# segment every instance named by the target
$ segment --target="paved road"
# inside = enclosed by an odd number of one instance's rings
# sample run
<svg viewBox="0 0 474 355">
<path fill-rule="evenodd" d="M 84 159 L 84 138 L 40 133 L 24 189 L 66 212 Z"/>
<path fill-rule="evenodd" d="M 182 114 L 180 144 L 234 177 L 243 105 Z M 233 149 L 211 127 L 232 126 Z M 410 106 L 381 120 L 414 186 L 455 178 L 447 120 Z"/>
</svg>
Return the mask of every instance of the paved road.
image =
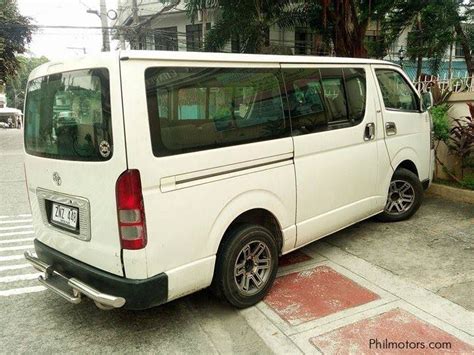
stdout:
<svg viewBox="0 0 474 355">
<path fill-rule="evenodd" d="M 267 346 L 236 310 L 217 301 L 206 290 L 149 311 L 137 312 L 127 311 L 99 312 L 92 302 L 84 302 L 78 306 L 70 305 L 44 289 L 36 280 L 37 274 L 33 268 L 28 266 L 22 257 L 24 251 L 32 248 L 33 237 L 30 213 L 24 180 L 21 132 L 16 130 L 0 130 L 0 318 L 2 322 L 0 329 L 0 352 L 62 352 L 66 349 L 75 352 L 133 352 L 137 351 L 215 353 L 234 352 L 271 353 Z"/>
<path fill-rule="evenodd" d="M 71 305 L 42 288 L 35 280 L 37 273 L 25 263 L 21 256 L 24 251 L 31 248 L 33 235 L 23 173 L 21 132 L 14 130 L 0 130 L 0 318 L 2 322 L 0 329 L 0 342 L 2 350 L 8 352 L 62 352 L 66 349 L 73 352 L 132 352 L 136 351 L 214 353 L 242 352 L 249 353 L 271 353 L 268 339 L 262 340 L 260 332 L 249 326 L 245 313 L 240 312 L 217 301 L 206 290 L 151 310 L 136 312 L 121 310 L 109 312 L 98 311 L 90 301 L 76 306 Z M 354 255 L 454 302 L 469 310 L 474 310 L 474 240 L 474 206 L 465 204 L 448 202 L 428 196 L 419 212 L 410 221 L 394 224 L 383 224 L 372 221 L 362 222 L 320 242 L 313 243 L 309 248 L 315 250 L 328 244 L 347 255 Z"/>
</svg>

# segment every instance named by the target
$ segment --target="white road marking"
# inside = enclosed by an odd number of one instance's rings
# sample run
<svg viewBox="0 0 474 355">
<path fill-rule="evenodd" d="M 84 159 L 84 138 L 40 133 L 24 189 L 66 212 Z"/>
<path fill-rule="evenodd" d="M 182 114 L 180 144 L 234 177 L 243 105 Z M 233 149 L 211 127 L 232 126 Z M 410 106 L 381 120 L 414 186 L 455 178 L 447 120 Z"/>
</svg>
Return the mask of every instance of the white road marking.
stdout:
<svg viewBox="0 0 474 355">
<path fill-rule="evenodd" d="M 4 220 L 0 221 L 0 224 L 4 224 L 21 223 L 26 223 L 31 224 L 32 220 L 33 219 L 26 219 L 22 220 Z"/>
<path fill-rule="evenodd" d="M 27 235 L 35 234 L 34 233 L 34 231 L 20 231 L 18 232 L 12 232 L 4 233 L 0 233 L 0 237 L 7 236 Z"/>
<path fill-rule="evenodd" d="M 32 265 L 27 263 L 25 264 L 20 264 L 12 265 L 0 266 L 0 272 L 5 271 L 12 270 L 16 270 L 25 268 L 32 267 Z"/>
<path fill-rule="evenodd" d="M 22 254 L 20 255 L 14 255 L 4 256 L 0 256 L 0 262 L 5 261 L 15 260 L 19 260 L 24 259 L 24 255 Z"/>
<path fill-rule="evenodd" d="M 32 217 L 32 215 L 30 214 L 21 214 L 13 216 L 9 216 L 3 215 L 5 216 L 0 216 L 0 219 L 13 218 L 26 217 L 24 218 L 28 217 Z"/>
<path fill-rule="evenodd" d="M 32 280 L 37 279 L 40 274 L 41 276 L 41 273 L 36 273 L 32 274 L 24 274 L 8 276 L 0 277 L 0 283 L 6 283 L 19 281 Z"/>
<path fill-rule="evenodd" d="M 6 247 L 0 248 L 0 252 L 9 251 L 23 250 L 28 249 L 32 249 L 35 247 L 32 245 L 22 245 L 18 246 Z"/>
<path fill-rule="evenodd" d="M 21 229 L 30 229 L 34 228 L 30 225 L 26 225 L 24 226 L 5 227 L 0 227 L 0 231 L 14 230 Z"/>
<path fill-rule="evenodd" d="M 2 291 L 0 291 L 0 296 L 9 296 L 23 294 L 35 292 L 39 292 L 47 289 L 43 286 L 32 286 L 34 287 L 29 287 L 19 288 Z"/>
<path fill-rule="evenodd" d="M 28 242 L 33 240 L 35 238 L 28 237 L 30 238 L 22 238 L 14 239 L 0 240 L 0 244 L 18 243 L 19 242 Z"/>
</svg>

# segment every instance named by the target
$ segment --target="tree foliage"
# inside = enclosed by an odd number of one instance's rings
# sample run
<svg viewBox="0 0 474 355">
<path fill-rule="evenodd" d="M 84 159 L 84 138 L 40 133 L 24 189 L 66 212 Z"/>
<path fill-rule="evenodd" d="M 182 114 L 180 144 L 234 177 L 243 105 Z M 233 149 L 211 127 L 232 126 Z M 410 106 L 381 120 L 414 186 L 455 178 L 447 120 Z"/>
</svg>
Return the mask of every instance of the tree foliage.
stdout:
<svg viewBox="0 0 474 355">
<path fill-rule="evenodd" d="M 34 28 L 31 24 L 30 19 L 20 14 L 15 0 L 0 0 L 0 82 L 0 86 L 4 83 L 7 75 L 15 75 L 19 65 L 16 55 L 26 52 L 26 46 L 31 40 L 32 32 Z"/>
<path fill-rule="evenodd" d="M 250 53 L 260 53 L 265 52 L 270 45 L 268 35 L 269 29 L 273 26 L 282 23 L 287 19 L 297 22 L 303 22 L 304 10 L 300 5 L 304 5 L 304 1 L 292 0 L 243 0 L 239 1 L 225 0 L 190 0 L 186 2 L 187 12 L 190 18 L 194 21 L 197 17 L 199 11 L 219 7 L 221 12 L 214 25 L 207 34 L 204 48 L 208 51 L 215 51 L 222 50 L 225 45 L 231 40 L 238 41 L 241 52 Z"/>
<path fill-rule="evenodd" d="M 28 79 L 29 75 L 33 69 L 42 64 L 48 62 L 48 58 L 44 57 L 33 57 L 31 58 L 23 56 L 18 56 L 17 59 L 18 63 L 18 67 L 16 75 L 11 75 L 7 76 L 6 81 L 6 91 L 8 106 L 23 110 L 26 86 Z"/>
</svg>

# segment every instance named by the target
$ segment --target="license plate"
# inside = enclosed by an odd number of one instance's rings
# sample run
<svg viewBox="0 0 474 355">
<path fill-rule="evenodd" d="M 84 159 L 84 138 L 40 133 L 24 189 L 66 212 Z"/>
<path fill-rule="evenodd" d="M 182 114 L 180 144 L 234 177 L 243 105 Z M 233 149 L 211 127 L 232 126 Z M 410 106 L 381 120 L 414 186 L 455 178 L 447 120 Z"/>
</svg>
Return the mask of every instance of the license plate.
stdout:
<svg viewBox="0 0 474 355">
<path fill-rule="evenodd" d="M 55 224 L 59 226 L 74 230 L 78 229 L 77 228 L 78 214 L 78 209 L 74 207 L 67 206 L 60 204 L 56 203 L 52 203 L 51 219 L 51 223 Z"/>
</svg>

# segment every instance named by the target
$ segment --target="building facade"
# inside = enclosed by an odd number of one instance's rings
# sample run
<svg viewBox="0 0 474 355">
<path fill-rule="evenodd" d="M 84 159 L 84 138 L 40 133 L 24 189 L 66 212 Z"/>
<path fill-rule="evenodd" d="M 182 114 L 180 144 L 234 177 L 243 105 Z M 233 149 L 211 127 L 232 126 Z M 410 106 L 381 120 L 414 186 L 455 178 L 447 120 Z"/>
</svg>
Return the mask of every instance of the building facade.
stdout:
<svg viewBox="0 0 474 355">
<path fill-rule="evenodd" d="M 141 0 L 136 8 L 136 15 L 141 29 L 134 46 L 124 35 L 119 35 L 120 47 L 124 49 L 168 50 L 183 51 L 201 51 L 203 48 L 206 31 L 212 27 L 219 13 L 216 9 L 200 13 L 194 23 L 186 14 L 184 1 L 167 2 L 164 4 L 155 0 Z M 308 28 L 297 27 L 290 29 L 285 29 L 274 26 L 268 30 L 267 44 L 277 49 L 280 54 L 310 55 L 331 56 L 335 55 L 334 51 L 324 43 L 320 37 Z M 417 63 L 410 61 L 404 54 L 407 44 L 409 29 L 406 29 L 385 53 L 378 53 L 373 55 L 402 65 L 409 76 L 414 80 L 416 75 Z M 448 49 L 440 67 L 438 74 L 441 78 L 462 77 L 468 76 L 467 70 L 461 46 L 458 44 L 451 49 Z M 118 0 L 118 15 L 113 24 L 116 28 L 134 28 L 134 0 Z M 378 42 L 381 38 L 381 27 L 379 23 L 373 21 L 367 29 L 366 38 L 369 46 L 376 48 Z M 222 51 L 227 52 L 240 52 L 239 41 L 230 41 Z M 422 73 L 431 74 L 432 70 L 429 59 L 423 60 Z M 126 32 L 118 30 L 118 34 Z"/>
</svg>

